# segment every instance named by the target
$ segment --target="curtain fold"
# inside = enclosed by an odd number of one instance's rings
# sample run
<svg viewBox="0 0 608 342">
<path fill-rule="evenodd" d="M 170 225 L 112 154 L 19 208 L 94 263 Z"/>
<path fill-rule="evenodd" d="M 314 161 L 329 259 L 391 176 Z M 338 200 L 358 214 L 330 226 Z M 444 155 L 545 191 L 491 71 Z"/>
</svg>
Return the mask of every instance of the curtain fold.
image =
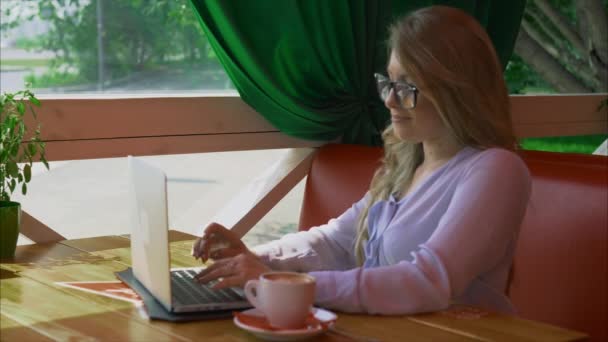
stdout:
<svg viewBox="0 0 608 342">
<path fill-rule="evenodd" d="M 284 133 L 300 138 L 316 140 L 332 140 L 341 136 L 343 142 L 376 145 L 381 145 L 380 133 L 389 122 L 388 112 L 377 96 L 373 72 L 384 72 L 387 59 L 387 27 L 397 17 L 415 9 L 433 4 L 444 4 L 462 8 L 477 17 L 490 33 L 504 65 L 510 56 L 518 30 L 525 0 L 514 0 L 505 5 L 503 1 L 481 1 L 465 0 L 444 1 L 414 0 L 410 1 L 338 0 L 260 0 L 252 1 L 192 0 L 193 6 L 199 15 L 201 24 L 215 52 L 238 91 L 242 99 Z"/>
</svg>

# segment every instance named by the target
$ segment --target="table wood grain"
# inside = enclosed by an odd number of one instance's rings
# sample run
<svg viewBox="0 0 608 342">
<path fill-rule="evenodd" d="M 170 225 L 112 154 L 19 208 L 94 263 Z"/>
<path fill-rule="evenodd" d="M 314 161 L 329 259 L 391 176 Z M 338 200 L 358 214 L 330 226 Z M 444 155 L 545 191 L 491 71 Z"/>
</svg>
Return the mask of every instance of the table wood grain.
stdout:
<svg viewBox="0 0 608 342">
<path fill-rule="evenodd" d="M 120 341 L 258 341 L 254 336 L 236 327 L 230 319 L 180 323 L 153 321 L 144 318 L 131 303 L 60 286 L 55 282 L 78 281 L 101 281 L 116 280 L 114 272 L 121 271 L 130 265 L 130 242 L 127 236 L 106 236 L 18 247 L 15 257 L 0 264 L 0 341 L 64 341 L 68 340 L 89 341 L 109 340 Z M 466 307 L 453 307 L 445 311 L 420 315 L 396 316 L 358 315 L 339 313 L 336 327 L 351 334 L 370 337 L 382 341 L 583 341 L 587 336 L 581 333 L 541 323 Z M 190 255 L 193 236 L 171 230 L 170 236 L 171 260 L 172 267 L 201 266 Z M 330 332 L 318 337 L 314 341 L 347 341 L 351 339 Z"/>
</svg>

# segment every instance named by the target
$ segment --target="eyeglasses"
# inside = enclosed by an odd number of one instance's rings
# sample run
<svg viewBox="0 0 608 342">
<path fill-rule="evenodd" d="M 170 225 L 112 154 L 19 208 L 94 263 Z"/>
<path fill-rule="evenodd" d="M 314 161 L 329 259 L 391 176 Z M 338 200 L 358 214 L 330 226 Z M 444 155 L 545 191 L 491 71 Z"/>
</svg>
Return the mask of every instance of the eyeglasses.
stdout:
<svg viewBox="0 0 608 342">
<path fill-rule="evenodd" d="M 400 81 L 392 81 L 386 76 L 376 73 L 374 74 L 377 84 L 377 88 L 380 98 L 384 101 L 386 101 L 390 95 L 392 89 L 394 96 L 396 96 L 397 103 L 404 109 L 412 109 L 416 107 L 417 97 L 419 91 L 417 87 L 406 82 Z"/>
</svg>

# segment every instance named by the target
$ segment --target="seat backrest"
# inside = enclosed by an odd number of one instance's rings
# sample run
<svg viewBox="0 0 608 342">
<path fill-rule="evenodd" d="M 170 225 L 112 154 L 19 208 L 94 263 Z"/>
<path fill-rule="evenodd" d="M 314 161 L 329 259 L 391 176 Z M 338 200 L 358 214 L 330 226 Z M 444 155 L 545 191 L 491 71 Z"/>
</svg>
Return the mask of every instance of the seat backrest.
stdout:
<svg viewBox="0 0 608 342">
<path fill-rule="evenodd" d="M 608 341 L 608 335 L 608 253 L 608 157 L 588 155 L 525 151 L 524 159 L 533 177 L 533 187 L 530 203 L 520 234 L 515 255 L 509 295 L 521 316 L 584 332 L 590 335 L 592 341 Z"/>
<path fill-rule="evenodd" d="M 329 219 L 337 217 L 365 195 L 376 168 L 380 167 L 380 161 L 383 153 L 381 148 L 342 144 L 329 144 L 319 148 L 314 158 L 306 182 L 298 229 L 303 230 L 326 223 Z"/>
<path fill-rule="evenodd" d="M 608 157 L 572 154 L 526 151 L 523 157 L 532 175 L 533 187 L 530 206 L 523 223 L 516 251 L 509 295 L 522 317 L 584 332 L 590 335 L 593 341 L 608 341 L 606 330 L 608 326 L 607 268 L 608 222 Z M 365 194 L 375 170 L 380 164 L 383 149 L 379 148 L 340 144 L 322 146 L 313 161 L 306 184 L 299 226 L 301 231 L 325 223 L 331 218 L 337 217 Z"/>
</svg>

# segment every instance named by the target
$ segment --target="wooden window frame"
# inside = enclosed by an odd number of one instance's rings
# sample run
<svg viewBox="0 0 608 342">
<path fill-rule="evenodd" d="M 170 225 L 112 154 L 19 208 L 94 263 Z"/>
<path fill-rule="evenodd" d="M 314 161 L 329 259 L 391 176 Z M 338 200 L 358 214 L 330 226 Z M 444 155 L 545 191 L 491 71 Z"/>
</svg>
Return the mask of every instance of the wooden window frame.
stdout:
<svg viewBox="0 0 608 342">
<path fill-rule="evenodd" d="M 67 160 L 116 157 L 131 155 L 154 155 L 282 148 L 317 147 L 325 142 L 300 140 L 281 133 L 236 95 L 221 96 L 184 96 L 113 98 L 42 98 L 42 107 L 37 111 L 42 128 L 42 139 L 47 142 L 47 160 Z M 608 98 L 608 93 L 585 95 L 511 95 L 514 128 L 518 137 L 572 136 L 577 135 L 600 134 L 608 132 L 608 121 L 605 108 L 601 112 L 598 107 L 601 100 Z"/>
</svg>

